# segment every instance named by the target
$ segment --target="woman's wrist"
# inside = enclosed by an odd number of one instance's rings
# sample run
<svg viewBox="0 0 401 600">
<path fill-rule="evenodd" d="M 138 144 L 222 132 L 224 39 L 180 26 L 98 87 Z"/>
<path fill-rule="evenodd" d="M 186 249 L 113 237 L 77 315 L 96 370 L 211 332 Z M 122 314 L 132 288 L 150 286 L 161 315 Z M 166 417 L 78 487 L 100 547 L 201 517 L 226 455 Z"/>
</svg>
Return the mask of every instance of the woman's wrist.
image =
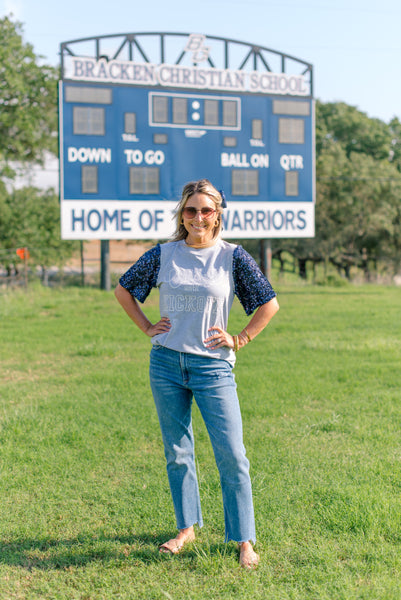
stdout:
<svg viewBox="0 0 401 600">
<path fill-rule="evenodd" d="M 236 352 L 241 348 L 248 344 L 251 340 L 249 333 L 245 327 L 241 332 L 237 335 L 232 336 L 233 340 L 233 348 L 235 352 Z"/>
<path fill-rule="evenodd" d="M 250 343 L 252 340 L 247 329 L 248 328 L 244 328 L 241 333 L 241 335 L 245 336 L 245 338 L 247 341 L 247 343 Z"/>
</svg>

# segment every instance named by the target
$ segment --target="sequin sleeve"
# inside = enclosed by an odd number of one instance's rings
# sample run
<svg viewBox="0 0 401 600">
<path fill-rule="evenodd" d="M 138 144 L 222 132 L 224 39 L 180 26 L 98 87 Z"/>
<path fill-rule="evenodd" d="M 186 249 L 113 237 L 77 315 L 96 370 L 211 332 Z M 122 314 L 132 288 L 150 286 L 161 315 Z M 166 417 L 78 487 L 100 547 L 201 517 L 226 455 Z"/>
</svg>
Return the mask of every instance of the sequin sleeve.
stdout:
<svg viewBox="0 0 401 600">
<path fill-rule="evenodd" d="M 253 258 L 240 245 L 235 248 L 233 255 L 233 268 L 234 290 L 248 316 L 257 308 L 266 303 L 276 296 L 271 284 L 262 272 Z"/>
<path fill-rule="evenodd" d="M 160 255 L 161 253 L 160 244 L 158 244 L 143 254 L 138 260 L 119 280 L 120 285 L 129 291 L 131 295 L 142 303 L 145 301 L 152 288 L 156 286 L 160 265 Z"/>
</svg>

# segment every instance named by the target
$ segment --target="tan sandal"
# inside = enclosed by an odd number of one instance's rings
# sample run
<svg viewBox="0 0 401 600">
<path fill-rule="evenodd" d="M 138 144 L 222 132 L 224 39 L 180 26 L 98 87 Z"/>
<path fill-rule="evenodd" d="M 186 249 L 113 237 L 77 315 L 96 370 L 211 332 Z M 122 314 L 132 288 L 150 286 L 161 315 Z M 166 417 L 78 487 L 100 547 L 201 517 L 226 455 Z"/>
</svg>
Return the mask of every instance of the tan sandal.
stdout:
<svg viewBox="0 0 401 600">
<path fill-rule="evenodd" d="M 169 554 L 174 555 L 179 553 L 186 544 L 195 540 L 195 535 L 193 534 L 178 540 L 175 538 L 171 539 L 164 543 L 159 546 L 159 552 L 162 554 Z"/>
<path fill-rule="evenodd" d="M 257 568 L 260 560 L 260 557 L 252 548 L 240 549 L 240 554 L 239 563 L 241 567 L 251 570 Z"/>
</svg>

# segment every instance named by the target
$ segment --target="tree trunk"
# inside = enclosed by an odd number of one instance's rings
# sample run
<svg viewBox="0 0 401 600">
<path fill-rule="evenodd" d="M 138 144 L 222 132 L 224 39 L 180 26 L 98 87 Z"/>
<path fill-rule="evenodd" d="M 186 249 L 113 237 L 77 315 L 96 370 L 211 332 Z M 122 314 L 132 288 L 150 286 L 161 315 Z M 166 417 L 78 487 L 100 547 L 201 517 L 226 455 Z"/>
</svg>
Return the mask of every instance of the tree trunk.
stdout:
<svg viewBox="0 0 401 600">
<path fill-rule="evenodd" d="M 42 271 L 42 284 L 47 287 L 48 287 L 49 283 L 48 271 L 46 267 L 44 266 L 41 267 Z"/>
<path fill-rule="evenodd" d="M 303 279 L 307 279 L 307 260 L 303 258 L 298 258 L 298 260 L 299 276 Z"/>
</svg>

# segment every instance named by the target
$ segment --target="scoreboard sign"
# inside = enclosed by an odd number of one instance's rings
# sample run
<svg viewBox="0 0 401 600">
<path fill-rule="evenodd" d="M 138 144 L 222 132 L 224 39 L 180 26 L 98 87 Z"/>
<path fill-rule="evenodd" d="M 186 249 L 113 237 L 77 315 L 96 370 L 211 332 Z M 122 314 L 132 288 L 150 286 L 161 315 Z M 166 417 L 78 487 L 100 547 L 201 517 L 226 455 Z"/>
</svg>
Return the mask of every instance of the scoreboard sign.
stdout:
<svg viewBox="0 0 401 600">
<path fill-rule="evenodd" d="M 62 235 L 63 239 L 167 239 L 174 231 L 174 210 L 186 182 L 205 177 L 225 193 L 228 203 L 223 215 L 224 238 L 275 238 L 314 237 L 315 166 L 314 161 L 314 108 L 311 66 L 304 62 L 302 73 L 271 72 L 261 48 L 252 47 L 253 68 L 244 60 L 239 68 L 232 69 L 227 66 L 227 43 L 243 43 L 193 34 L 170 34 L 183 36 L 179 60 L 174 64 L 166 63 L 163 55 L 160 63 L 151 62 L 134 34 L 129 35 L 126 43 L 139 50 L 139 60 L 134 58 L 130 50 L 128 57 L 99 55 L 99 37 L 95 57 L 75 55 L 71 48 L 75 42 L 62 43 L 62 57 L 68 55 L 59 88 L 60 116 L 60 147 Z M 225 42 L 226 58 L 224 69 L 214 66 L 210 42 Z M 261 63 L 265 70 L 256 70 Z M 189 65 L 181 64 L 186 57 Z"/>
</svg>

